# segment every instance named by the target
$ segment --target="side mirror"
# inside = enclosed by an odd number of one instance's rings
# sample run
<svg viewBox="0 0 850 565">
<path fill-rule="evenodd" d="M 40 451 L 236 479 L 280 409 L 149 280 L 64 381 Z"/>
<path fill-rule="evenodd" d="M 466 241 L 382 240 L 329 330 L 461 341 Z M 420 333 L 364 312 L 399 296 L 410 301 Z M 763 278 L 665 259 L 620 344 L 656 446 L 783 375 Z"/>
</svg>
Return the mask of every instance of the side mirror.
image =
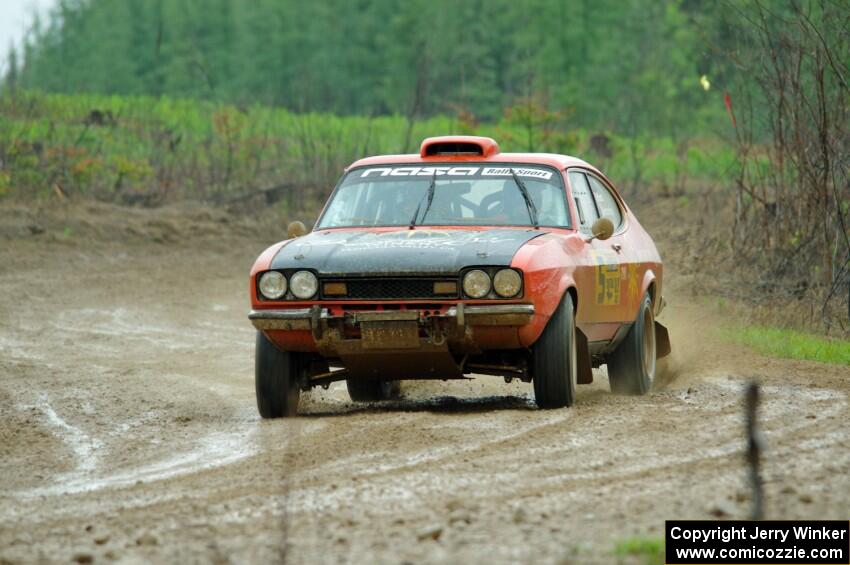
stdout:
<svg viewBox="0 0 850 565">
<path fill-rule="evenodd" d="M 300 221 L 292 221 L 288 226 L 287 231 L 287 235 L 289 239 L 296 238 L 302 236 L 307 233 L 306 226 Z"/>
<path fill-rule="evenodd" d="M 591 229 L 592 231 L 592 235 L 591 240 L 595 238 L 603 241 L 609 239 L 613 234 L 615 229 L 613 223 L 609 218 L 601 217 L 594 222 Z"/>
</svg>

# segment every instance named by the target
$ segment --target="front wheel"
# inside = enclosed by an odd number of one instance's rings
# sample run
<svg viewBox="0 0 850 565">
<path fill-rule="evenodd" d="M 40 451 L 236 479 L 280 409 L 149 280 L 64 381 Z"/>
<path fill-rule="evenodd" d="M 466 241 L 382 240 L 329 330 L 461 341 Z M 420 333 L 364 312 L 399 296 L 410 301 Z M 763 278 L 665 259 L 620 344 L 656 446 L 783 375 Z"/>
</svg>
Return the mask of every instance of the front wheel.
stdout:
<svg viewBox="0 0 850 565">
<path fill-rule="evenodd" d="M 573 405 L 576 396 L 577 362 L 576 332 L 572 297 L 569 292 L 565 292 L 562 302 L 548 323 L 540 337 L 532 347 L 532 371 L 535 401 L 540 408 L 558 408 Z"/>
<path fill-rule="evenodd" d="M 297 415 L 300 393 L 300 378 L 304 370 L 303 354 L 279 350 L 262 332 L 258 331 L 256 338 L 255 367 L 255 384 L 258 409 L 262 418 L 274 418 L 289 417 Z"/>
<path fill-rule="evenodd" d="M 607 361 L 609 380 L 612 392 L 619 394 L 634 395 L 643 395 L 650 391 L 656 372 L 656 355 L 655 324 L 651 298 L 648 293 L 643 299 L 638 310 L 637 318 L 624 339 L 613 353 L 609 355 Z"/>
</svg>

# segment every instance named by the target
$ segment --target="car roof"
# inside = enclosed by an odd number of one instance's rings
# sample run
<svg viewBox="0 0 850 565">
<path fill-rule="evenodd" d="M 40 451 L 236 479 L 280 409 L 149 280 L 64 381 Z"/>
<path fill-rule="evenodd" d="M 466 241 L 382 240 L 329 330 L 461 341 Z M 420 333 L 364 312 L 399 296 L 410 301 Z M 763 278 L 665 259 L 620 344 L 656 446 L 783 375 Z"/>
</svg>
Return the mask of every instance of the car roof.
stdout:
<svg viewBox="0 0 850 565">
<path fill-rule="evenodd" d="M 578 158 L 566 155 L 547 153 L 501 153 L 496 142 L 490 138 L 471 136 L 442 136 L 429 138 L 424 140 L 419 154 L 401 154 L 373 156 L 360 159 L 348 166 L 345 170 L 366 166 L 401 164 L 421 164 L 455 162 L 465 163 L 469 162 L 484 163 L 517 163 L 546 165 L 559 169 L 571 167 L 583 167 L 599 173 L 598 169 Z M 429 155 L 429 148 L 448 148 L 461 146 L 477 146 L 480 150 L 480 154 L 468 154 L 464 152 L 443 152 Z"/>
<path fill-rule="evenodd" d="M 596 171 L 596 168 L 584 161 L 575 157 L 565 155 L 544 153 L 498 153 L 489 157 L 473 156 L 445 156 L 424 158 L 417 154 L 401 154 L 373 156 L 360 159 L 348 166 L 346 170 L 364 166 L 369 166 L 393 164 L 421 164 L 451 162 L 470 162 L 515 163 L 548 165 L 556 168 L 563 169 L 568 167 L 579 166 Z"/>
</svg>

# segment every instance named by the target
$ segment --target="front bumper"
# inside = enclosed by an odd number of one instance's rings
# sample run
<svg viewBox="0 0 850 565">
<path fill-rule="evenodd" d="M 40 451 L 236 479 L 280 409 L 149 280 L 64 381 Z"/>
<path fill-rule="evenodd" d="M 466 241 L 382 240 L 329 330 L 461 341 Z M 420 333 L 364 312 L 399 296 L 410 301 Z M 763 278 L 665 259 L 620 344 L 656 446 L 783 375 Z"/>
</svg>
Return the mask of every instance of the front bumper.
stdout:
<svg viewBox="0 0 850 565">
<path fill-rule="evenodd" d="M 465 363 L 457 360 L 487 349 L 519 348 L 518 328 L 533 321 L 535 310 L 533 304 L 517 304 L 469 305 L 460 303 L 441 310 L 424 309 L 357 311 L 333 311 L 320 305 L 301 309 L 252 310 L 249 317 L 256 329 L 270 332 L 270 338 L 283 349 L 316 352 L 328 359 L 339 359 L 350 378 L 462 378 Z M 300 341 L 309 335 L 308 342 Z"/>
<path fill-rule="evenodd" d="M 249 319 L 258 330 L 309 330 L 321 334 L 322 328 L 336 322 L 357 326 L 364 322 L 381 322 L 416 321 L 423 326 L 433 320 L 440 321 L 453 321 L 457 327 L 476 326 L 520 326 L 531 322 L 535 312 L 533 304 L 468 305 L 460 303 L 441 313 L 426 314 L 422 311 L 413 309 L 409 310 L 366 311 L 347 312 L 341 315 L 332 315 L 329 310 L 318 305 L 309 308 L 274 310 L 252 310 L 249 314 Z"/>
</svg>

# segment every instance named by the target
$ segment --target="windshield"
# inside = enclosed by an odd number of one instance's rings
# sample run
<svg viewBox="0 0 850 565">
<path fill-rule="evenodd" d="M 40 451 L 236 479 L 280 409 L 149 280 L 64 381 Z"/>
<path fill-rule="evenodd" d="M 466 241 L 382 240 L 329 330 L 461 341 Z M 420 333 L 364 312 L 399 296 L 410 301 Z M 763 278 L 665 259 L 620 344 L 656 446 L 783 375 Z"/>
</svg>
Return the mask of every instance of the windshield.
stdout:
<svg viewBox="0 0 850 565">
<path fill-rule="evenodd" d="M 512 171 L 525 187 L 536 211 L 539 226 L 569 227 L 562 177 L 558 172 L 547 167 L 519 164 L 508 165 L 420 166 L 396 166 L 363 168 L 350 171 L 339 184 L 316 228 L 372 226 L 442 225 L 491 225 L 518 226 L 533 225 L 532 216 Z M 433 195 L 428 206 L 428 190 L 433 180 Z"/>
</svg>

